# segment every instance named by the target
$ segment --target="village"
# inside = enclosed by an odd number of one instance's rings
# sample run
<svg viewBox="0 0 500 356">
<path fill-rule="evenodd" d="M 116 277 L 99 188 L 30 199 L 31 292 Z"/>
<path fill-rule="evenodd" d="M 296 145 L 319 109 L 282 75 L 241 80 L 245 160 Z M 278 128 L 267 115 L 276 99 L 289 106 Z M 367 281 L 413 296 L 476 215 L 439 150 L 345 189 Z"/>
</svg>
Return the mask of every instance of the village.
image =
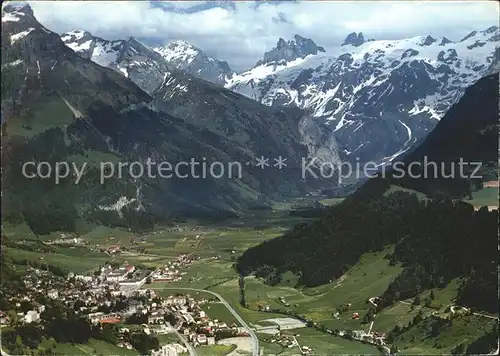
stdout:
<svg viewBox="0 0 500 356">
<path fill-rule="evenodd" d="M 152 356 L 166 355 L 175 356 L 187 352 L 189 348 L 216 344 L 219 340 L 232 337 L 245 337 L 249 335 L 244 328 L 232 322 L 212 318 L 207 312 L 212 304 L 221 303 L 216 297 L 195 298 L 188 293 L 177 291 L 170 293 L 158 293 L 151 289 L 144 288 L 151 283 L 176 281 L 182 279 L 182 269 L 191 263 L 190 257 L 181 253 L 176 259 L 167 262 L 157 269 L 149 269 L 125 263 L 121 265 L 109 263 L 90 274 L 84 275 L 70 273 L 66 276 L 56 276 L 46 271 L 28 266 L 22 293 L 5 293 L 8 304 L 14 306 L 13 310 L 0 310 L 0 322 L 1 326 L 18 325 L 37 325 L 43 321 L 43 314 L 51 300 L 60 303 L 80 317 L 85 318 L 90 324 L 102 327 L 114 325 L 117 332 L 116 347 L 133 350 L 129 335 L 141 333 L 153 338 L 170 333 L 177 342 L 169 342 L 149 351 Z M 41 302 L 41 296 L 46 296 L 46 303 Z"/>
</svg>

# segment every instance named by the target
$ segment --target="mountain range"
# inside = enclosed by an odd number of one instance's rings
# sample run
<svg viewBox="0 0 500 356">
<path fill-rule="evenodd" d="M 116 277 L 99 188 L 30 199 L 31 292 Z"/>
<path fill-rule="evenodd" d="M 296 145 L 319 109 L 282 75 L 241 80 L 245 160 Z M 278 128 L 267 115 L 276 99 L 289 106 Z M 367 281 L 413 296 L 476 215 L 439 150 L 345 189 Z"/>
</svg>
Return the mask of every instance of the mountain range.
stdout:
<svg viewBox="0 0 500 356">
<path fill-rule="evenodd" d="M 150 94 L 162 83 L 167 72 L 177 70 L 219 85 L 269 106 L 296 107 L 304 110 L 321 128 L 321 134 L 330 136 L 337 150 L 336 155 L 342 161 L 373 161 L 381 165 L 388 163 L 410 150 L 431 131 L 444 114 L 461 96 L 466 88 L 482 77 L 499 70 L 499 50 L 496 44 L 500 38 L 499 27 L 491 27 L 481 31 L 473 31 L 457 42 L 444 37 L 438 39 L 429 35 L 397 40 L 365 40 L 362 33 L 351 33 L 336 50 L 330 53 L 310 39 L 295 34 L 292 40 L 279 39 L 275 47 L 264 54 L 254 67 L 241 73 L 233 72 L 227 63 L 211 57 L 198 48 L 184 41 L 171 41 L 164 46 L 148 49 L 133 39 L 108 42 L 81 31 L 63 34 L 61 38 L 71 48 L 86 58 L 90 58 L 97 63 L 119 70 Z"/>
<path fill-rule="evenodd" d="M 374 40 L 364 41 L 363 34 L 350 34 L 336 52 L 331 55 L 317 50 L 315 46 L 309 43 L 296 50 L 303 42 L 294 41 L 287 43 L 279 41 L 272 53 L 284 52 L 284 45 L 290 53 L 301 52 L 302 56 L 282 57 L 273 61 L 261 62 L 248 71 L 234 75 L 225 86 L 267 105 L 292 106 L 304 109 L 321 124 L 329 128 L 337 143 L 340 159 L 345 160 L 375 161 L 379 163 L 389 162 L 409 150 L 432 130 L 446 112 L 461 96 L 466 88 L 482 77 L 499 70 L 499 50 L 497 46 L 500 36 L 498 27 L 492 27 L 482 31 L 474 31 L 456 43 L 446 38 L 436 39 L 429 35 L 398 40 Z"/>
<path fill-rule="evenodd" d="M 89 59 L 102 66 L 114 69 L 128 77 L 146 92 L 150 94 L 163 83 L 165 75 L 171 70 L 180 70 L 197 77 L 223 86 L 228 78 L 232 77 L 233 73 L 227 62 L 218 60 L 209 56 L 202 51 L 186 41 L 173 41 L 163 46 L 151 48 L 141 43 L 134 38 L 110 41 L 94 36 L 87 31 L 74 30 L 74 31 L 62 34 L 61 38 L 65 44 L 82 57 Z"/>
</svg>

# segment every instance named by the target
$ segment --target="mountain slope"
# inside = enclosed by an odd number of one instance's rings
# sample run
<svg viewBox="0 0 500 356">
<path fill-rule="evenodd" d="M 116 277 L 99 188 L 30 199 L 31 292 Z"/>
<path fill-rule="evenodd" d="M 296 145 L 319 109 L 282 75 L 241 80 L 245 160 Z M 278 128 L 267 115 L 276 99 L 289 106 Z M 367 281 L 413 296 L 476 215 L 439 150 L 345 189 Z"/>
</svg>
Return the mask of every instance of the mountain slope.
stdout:
<svg viewBox="0 0 500 356">
<path fill-rule="evenodd" d="M 289 171 L 283 174 L 282 180 L 294 180 L 301 177 L 300 169 L 301 159 L 316 157 L 320 160 L 331 162 L 338 162 L 336 144 L 330 137 L 326 137 L 310 118 L 298 109 L 275 108 L 265 106 L 238 94 L 208 82 L 200 80 L 181 72 L 176 71 L 167 74 L 165 81 L 153 94 L 156 104 L 165 111 L 186 121 L 196 126 L 204 127 L 253 152 L 258 156 L 275 157 L 282 156 L 288 158 L 287 166 L 295 170 L 295 174 Z"/>
<path fill-rule="evenodd" d="M 498 27 L 493 27 L 484 31 L 474 32 L 457 42 L 425 36 L 392 41 L 364 41 L 362 34 L 350 34 L 344 43 L 336 52 L 329 55 L 321 53 L 308 55 L 304 57 L 278 57 L 271 61 L 263 61 L 249 71 L 236 75 L 227 83 L 226 87 L 268 105 L 285 106 L 294 106 L 308 110 L 317 120 L 326 124 L 338 142 L 342 159 L 366 161 L 389 162 L 407 151 L 417 142 L 428 134 L 451 105 L 461 97 L 463 90 L 483 76 L 491 73 L 498 69 L 499 58 L 496 46 L 499 36 Z"/>
<path fill-rule="evenodd" d="M 339 161 L 335 139 L 300 110 L 292 109 L 270 108 L 226 89 L 216 84 L 224 82 L 230 74 L 230 69 L 226 64 L 209 57 L 200 50 L 183 41 L 175 41 L 164 47 L 154 48 L 162 57 L 160 61 L 148 48 L 133 40 L 108 42 L 93 36 L 86 32 L 77 31 L 60 36 L 67 45 L 75 50 L 77 54 L 101 65 L 114 69 L 127 76 L 143 88 L 147 86 L 148 92 L 155 97 L 155 104 L 165 112 L 182 119 L 195 126 L 208 129 L 219 135 L 223 135 L 236 144 L 242 146 L 253 155 L 252 159 L 262 156 L 268 157 L 273 165 L 273 158 L 282 156 L 288 160 L 287 167 L 291 168 L 283 178 L 281 186 L 278 181 L 266 184 L 268 188 L 274 187 L 278 191 L 291 194 L 304 193 L 308 188 L 321 186 L 319 181 L 311 180 L 311 185 L 295 184 L 301 180 L 301 158 L 310 159 L 316 157 L 320 161 L 335 162 Z M 155 63 L 149 73 L 144 70 L 150 62 Z M 164 65 L 154 72 L 158 65 L 168 61 L 169 70 Z M 299 37 L 306 47 L 309 41 Z M 147 58 L 138 64 L 137 57 Z M 158 79 L 162 77 L 162 83 L 158 85 Z M 290 187 L 284 182 L 291 182 Z"/>
<path fill-rule="evenodd" d="M 392 264 L 402 263 L 403 271 L 389 286 L 381 296 L 379 308 L 385 308 L 396 301 L 413 297 L 423 290 L 443 286 L 453 279 L 462 278 L 459 300 L 462 305 L 467 305 L 494 312 L 498 311 L 496 286 L 497 282 L 496 265 L 498 211 L 476 210 L 470 204 L 440 200 L 421 200 L 415 195 L 403 191 L 389 192 L 391 179 L 374 179 L 369 181 L 358 191 L 338 205 L 327 210 L 318 221 L 307 225 L 301 225 L 285 235 L 249 249 L 238 259 L 237 268 L 242 274 L 256 274 L 262 276 L 277 276 L 289 271 L 299 275 L 299 284 L 305 286 L 317 286 L 338 278 L 348 271 L 364 253 L 383 250 L 387 245 L 395 245 L 394 253 L 388 256 Z M 457 130 L 442 131 L 438 123 L 436 136 L 428 137 L 433 156 L 443 161 L 452 160 L 457 157 L 445 149 L 443 155 L 438 154 L 441 146 L 433 147 L 433 142 L 438 139 L 437 135 L 444 135 L 443 139 L 458 145 L 463 134 L 462 129 L 469 130 L 473 126 L 476 133 L 497 126 L 498 108 L 498 76 L 494 75 L 481 80 L 469 89 L 453 110 L 446 114 L 442 121 L 442 126 L 457 122 Z M 498 151 L 498 136 L 487 135 L 481 140 L 468 140 L 471 154 L 467 157 L 476 161 L 487 162 L 492 154 L 491 147 Z M 428 152 L 425 141 L 421 147 L 422 153 Z M 464 113 L 471 113 L 475 116 L 459 117 Z M 471 123 L 466 127 L 462 126 L 465 121 Z M 483 114 L 482 119 L 477 119 L 477 114 Z M 450 138 L 450 131 L 454 138 Z"/>
</svg>

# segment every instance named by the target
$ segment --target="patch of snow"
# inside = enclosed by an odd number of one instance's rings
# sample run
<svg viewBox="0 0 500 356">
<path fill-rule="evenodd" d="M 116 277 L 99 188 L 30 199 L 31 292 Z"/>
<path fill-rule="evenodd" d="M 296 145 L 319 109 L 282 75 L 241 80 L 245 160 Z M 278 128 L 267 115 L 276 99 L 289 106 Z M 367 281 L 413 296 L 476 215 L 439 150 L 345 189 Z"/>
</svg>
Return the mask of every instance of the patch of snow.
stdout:
<svg viewBox="0 0 500 356">
<path fill-rule="evenodd" d="M 72 36 L 73 37 L 75 37 L 77 41 L 78 40 L 80 39 L 85 35 L 85 31 L 78 30 L 74 30 L 68 33 L 68 34 Z"/>
<path fill-rule="evenodd" d="M 2 13 L 2 22 L 17 22 L 19 21 L 19 17 L 17 17 L 11 13 L 7 12 L 3 12 L 5 13 Z"/>
<path fill-rule="evenodd" d="M 84 118 L 84 115 L 78 110 L 71 105 L 65 98 L 61 96 L 62 99 L 71 111 L 72 111 L 76 118 Z"/>
<path fill-rule="evenodd" d="M 165 46 L 157 47 L 153 48 L 153 50 L 161 55 L 165 60 L 169 62 L 173 61 L 182 62 L 187 62 L 187 64 L 191 63 L 194 59 L 200 52 L 196 47 L 185 41 L 172 41 Z"/>
<path fill-rule="evenodd" d="M 15 61 L 3 64 L 2 63 L 2 68 L 13 67 L 18 65 L 22 63 L 24 61 L 20 60 L 15 60 Z"/>
<path fill-rule="evenodd" d="M 400 120 L 398 120 L 406 129 L 408 134 L 408 138 L 404 145 L 406 145 L 412 138 L 412 132 L 410 128 L 410 127 Z"/>
<path fill-rule="evenodd" d="M 100 205 L 99 204 L 98 209 L 105 211 L 114 211 L 118 212 L 119 216 L 123 218 L 123 215 L 121 211 L 124 207 L 132 203 L 137 200 L 134 198 L 130 198 L 130 199 L 125 196 L 121 196 L 115 203 L 107 206 Z"/>
<path fill-rule="evenodd" d="M 21 32 L 13 35 L 11 35 L 10 40 L 11 40 L 11 44 L 13 44 L 17 41 L 25 37 L 30 34 L 33 30 L 36 30 L 33 28 L 29 28 L 28 30 L 24 31 Z"/>
<path fill-rule="evenodd" d="M 129 74 L 127 68 L 123 67 L 122 68 L 121 66 L 117 68 L 122 72 L 124 76 L 128 78 Z"/>
</svg>

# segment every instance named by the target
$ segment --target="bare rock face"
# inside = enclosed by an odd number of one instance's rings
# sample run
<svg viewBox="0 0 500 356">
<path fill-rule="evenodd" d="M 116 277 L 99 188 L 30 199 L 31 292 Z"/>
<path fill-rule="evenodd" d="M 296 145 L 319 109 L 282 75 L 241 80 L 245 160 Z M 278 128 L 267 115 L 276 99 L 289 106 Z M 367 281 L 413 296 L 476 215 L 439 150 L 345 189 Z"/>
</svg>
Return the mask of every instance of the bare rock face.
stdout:
<svg viewBox="0 0 500 356">
<path fill-rule="evenodd" d="M 321 52 L 325 52 L 324 48 L 316 44 L 313 40 L 296 35 L 295 35 L 293 40 L 286 41 L 282 38 L 279 39 L 276 46 L 270 51 L 265 53 L 263 60 L 258 61 L 256 65 L 257 66 L 270 63 L 276 63 L 282 61 L 288 62 L 299 58 L 303 58 L 311 54 L 315 55 Z"/>
<path fill-rule="evenodd" d="M 348 35 L 347 36 L 341 46 L 350 45 L 357 47 L 361 45 L 365 42 L 362 32 L 359 33 L 353 32 Z"/>
</svg>

